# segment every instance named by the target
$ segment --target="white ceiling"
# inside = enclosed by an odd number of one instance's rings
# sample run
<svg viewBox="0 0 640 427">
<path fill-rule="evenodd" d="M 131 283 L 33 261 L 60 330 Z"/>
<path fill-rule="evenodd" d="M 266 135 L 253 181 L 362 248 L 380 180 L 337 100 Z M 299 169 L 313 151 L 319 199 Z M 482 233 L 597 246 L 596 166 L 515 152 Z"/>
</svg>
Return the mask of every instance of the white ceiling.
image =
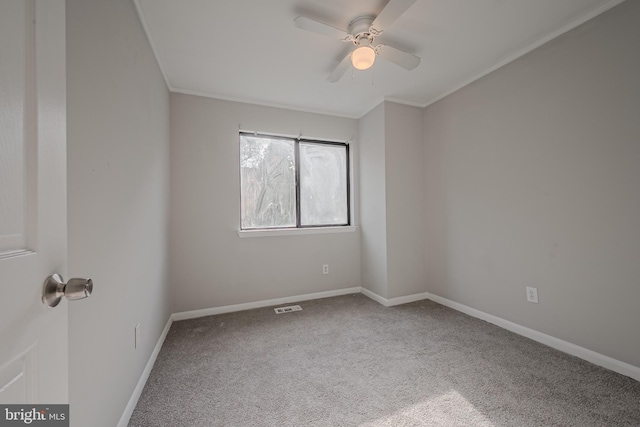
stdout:
<svg viewBox="0 0 640 427">
<path fill-rule="evenodd" d="M 378 15 L 388 0 L 134 0 L 170 90 L 213 97 L 358 118 L 385 99 L 416 106 L 425 106 L 618 4 L 624 0 L 419 0 L 376 40 L 410 52 L 422 58 L 421 64 L 413 71 L 408 71 L 379 59 L 370 70 L 349 72 L 337 83 L 327 83 L 326 77 L 346 53 L 347 44 L 321 35 L 295 28 L 293 18 L 302 15 L 346 30 L 353 17 L 364 14 Z"/>
</svg>

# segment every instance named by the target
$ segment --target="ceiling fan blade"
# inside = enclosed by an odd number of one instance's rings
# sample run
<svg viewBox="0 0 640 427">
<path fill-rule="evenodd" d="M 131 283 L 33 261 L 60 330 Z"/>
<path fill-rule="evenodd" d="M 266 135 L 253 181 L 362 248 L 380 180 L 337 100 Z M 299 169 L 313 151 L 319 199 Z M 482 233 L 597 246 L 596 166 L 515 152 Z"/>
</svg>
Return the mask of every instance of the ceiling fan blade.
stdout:
<svg viewBox="0 0 640 427">
<path fill-rule="evenodd" d="M 351 65 L 351 52 L 349 52 L 341 61 L 331 73 L 327 78 L 327 82 L 328 81 L 332 83 L 339 81 L 342 76 L 344 75 Z"/>
<path fill-rule="evenodd" d="M 309 31 L 317 33 L 333 38 L 338 39 L 342 41 L 349 41 L 353 38 L 345 31 L 320 22 L 301 16 L 294 18 L 294 23 L 298 28 Z"/>
<path fill-rule="evenodd" d="M 379 45 L 375 47 L 379 57 L 384 59 L 397 65 L 408 70 L 412 70 L 418 66 L 421 60 L 419 57 L 392 47 L 385 45 Z"/>
<path fill-rule="evenodd" d="M 369 31 L 376 35 L 380 35 L 383 31 L 389 27 L 405 12 L 414 4 L 416 0 L 389 0 L 389 1 L 384 8 L 371 24 Z"/>
</svg>

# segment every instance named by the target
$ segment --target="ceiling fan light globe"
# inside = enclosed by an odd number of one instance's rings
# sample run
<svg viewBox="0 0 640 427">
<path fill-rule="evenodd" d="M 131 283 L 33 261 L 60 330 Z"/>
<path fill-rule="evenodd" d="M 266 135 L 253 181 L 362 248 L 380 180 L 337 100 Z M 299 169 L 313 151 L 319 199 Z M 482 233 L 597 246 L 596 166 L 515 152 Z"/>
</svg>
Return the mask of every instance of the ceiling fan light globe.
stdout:
<svg viewBox="0 0 640 427">
<path fill-rule="evenodd" d="M 361 70 L 366 70 L 370 68 L 374 63 L 376 54 L 373 48 L 366 46 L 361 46 L 354 50 L 351 55 L 351 60 L 352 64 L 356 69 Z"/>
</svg>

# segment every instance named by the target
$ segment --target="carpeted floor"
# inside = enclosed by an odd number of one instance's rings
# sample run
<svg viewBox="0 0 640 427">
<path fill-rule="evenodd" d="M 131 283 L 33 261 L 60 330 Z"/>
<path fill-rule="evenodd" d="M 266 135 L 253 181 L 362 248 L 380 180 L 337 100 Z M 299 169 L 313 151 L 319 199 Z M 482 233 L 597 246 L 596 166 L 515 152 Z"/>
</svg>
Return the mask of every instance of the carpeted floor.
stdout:
<svg viewBox="0 0 640 427">
<path fill-rule="evenodd" d="M 271 307 L 177 322 L 173 324 L 130 422 L 131 427 L 167 427 L 337 426 L 385 427 L 416 426 L 568 426 L 587 427 L 640 426 L 640 382 L 604 369 L 430 301 L 423 301 L 387 308 L 359 294 L 298 303 L 304 311 L 276 315 Z"/>
</svg>

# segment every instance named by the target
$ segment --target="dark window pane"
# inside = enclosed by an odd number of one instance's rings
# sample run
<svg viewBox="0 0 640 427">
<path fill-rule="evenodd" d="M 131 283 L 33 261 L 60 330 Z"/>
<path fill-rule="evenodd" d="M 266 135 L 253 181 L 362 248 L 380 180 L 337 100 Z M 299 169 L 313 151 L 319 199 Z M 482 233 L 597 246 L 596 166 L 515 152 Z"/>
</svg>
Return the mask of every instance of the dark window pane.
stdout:
<svg viewBox="0 0 640 427">
<path fill-rule="evenodd" d="M 296 227 L 296 201 L 294 155 L 294 141 L 291 140 L 240 135 L 241 196 L 241 229 L 284 227 Z"/>
<path fill-rule="evenodd" d="M 301 225 L 343 225 L 348 223 L 347 194 L 347 157 L 346 146 L 336 145 L 300 142 L 299 146 L 300 154 L 300 197 Z"/>
</svg>

